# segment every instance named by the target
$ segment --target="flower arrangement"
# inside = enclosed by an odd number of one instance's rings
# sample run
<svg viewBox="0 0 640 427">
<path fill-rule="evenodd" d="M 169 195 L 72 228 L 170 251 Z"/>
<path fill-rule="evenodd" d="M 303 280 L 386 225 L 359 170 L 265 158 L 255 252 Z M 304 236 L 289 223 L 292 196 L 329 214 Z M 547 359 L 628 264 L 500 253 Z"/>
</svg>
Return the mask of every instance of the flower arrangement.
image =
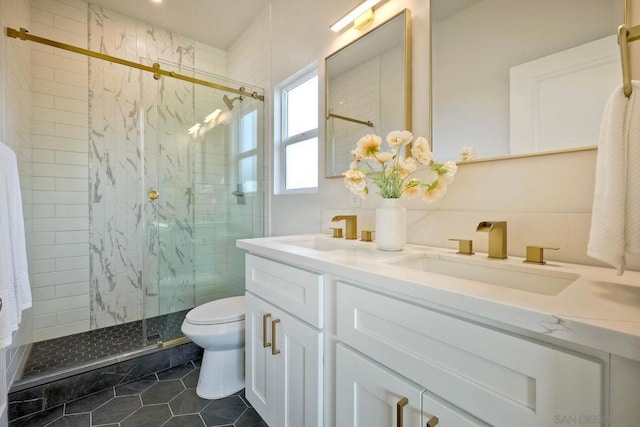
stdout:
<svg viewBox="0 0 640 427">
<path fill-rule="evenodd" d="M 382 140 L 380 136 L 370 134 L 363 137 L 358 141 L 355 149 L 351 152 L 354 157 L 349 170 L 343 173 L 345 186 L 361 198 L 365 198 L 369 192 L 367 181 L 368 177 L 379 189 L 379 193 L 384 199 L 411 198 L 421 197 L 425 202 L 433 202 L 443 197 L 447 190 L 447 186 L 452 180 L 457 171 L 457 166 L 455 162 L 435 163 L 428 141 L 423 137 L 414 138 L 413 134 L 408 131 L 394 131 L 387 134 L 386 141 L 389 147 L 389 151 L 381 151 Z M 418 165 L 422 165 L 429 169 L 431 176 L 425 181 L 412 177 L 413 173 L 419 170 Z M 403 156 L 404 148 L 411 143 L 411 156 Z"/>
</svg>

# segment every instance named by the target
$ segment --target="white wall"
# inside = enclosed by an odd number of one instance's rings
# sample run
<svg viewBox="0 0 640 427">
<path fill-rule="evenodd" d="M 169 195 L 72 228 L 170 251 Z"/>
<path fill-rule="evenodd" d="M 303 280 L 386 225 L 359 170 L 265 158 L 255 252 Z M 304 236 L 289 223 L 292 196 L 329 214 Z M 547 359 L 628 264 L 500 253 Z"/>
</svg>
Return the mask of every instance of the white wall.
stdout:
<svg viewBox="0 0 640 427">
<path fill-rule="evenodd" d="M 527 244 L 558 246 L 562 250 L 549 253 L 548 259 L 598 264 L 586 255 L 594 182 L 596 151 L 587 151 L 462 165 L 445 198 L 429 206 L 420 201 L 408 201 L 404 204 L 409 210 L 409 242 L 455 248 L 448 238 L 472 238 L 478 251 L 486 251 L 486 236 L 475 232 L 477 221 L 507 219 L 509 223 L 509 254 L 523 256 Z M 274 85 L 309 63 L 317 60 L 320 67 L 320 82 L 324 82 L 323 61 L 325 56 L 352 40 L 358 34 L 352 29 L 336 36 L 327 27 L 348 9 L 341 0 L 302 3 L 296 0 L 273 0 L 273 60 L 272 76 Z M 363 219 L 362 224 L 370 223 L 373 211 L 380 201 L 379 196 L 371 194 L 357 210 L 349 206 L 349 193 L 339 179 L 320 179 L 318 194 L 273 196 L 271 212 L 271 235 L 279 235 L 328 231 L 330 215 L 336 211 L 358 213 Z M 428 90 L 429 74 L 429 1 L 389 0 L 376 12 L 376 22 L 380 22 L 405 7 L 412 11 L 413 29 L 413 129 L 415 135 L 427 135 L 429 116 Z M 320 126 L 320 141 L 324 140 L 324 127 Z"/>
</svg>

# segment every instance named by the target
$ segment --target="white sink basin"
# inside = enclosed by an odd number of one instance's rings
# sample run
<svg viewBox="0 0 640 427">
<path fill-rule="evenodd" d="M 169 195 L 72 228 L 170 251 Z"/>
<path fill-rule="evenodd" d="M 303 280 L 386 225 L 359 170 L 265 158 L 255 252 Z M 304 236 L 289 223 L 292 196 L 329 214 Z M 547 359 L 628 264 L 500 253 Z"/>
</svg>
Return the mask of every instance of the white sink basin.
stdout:
<svg viewBox="0 0 640 427">
<path fill-rule="evenodd" d="M 464 258 L 460 256 L 452 257 L 434 254 L 426 254 L 421 257 L 389 263 L 397 266 L 464 279 L 471 280 L 488 284 L 522 291 L 551 296 L 558 294 L 581 276 L 576 274 L 549 270 L 550 266 L 532 266 L 509 264 L 504 264 L 499 260 Z"/>
</svg>

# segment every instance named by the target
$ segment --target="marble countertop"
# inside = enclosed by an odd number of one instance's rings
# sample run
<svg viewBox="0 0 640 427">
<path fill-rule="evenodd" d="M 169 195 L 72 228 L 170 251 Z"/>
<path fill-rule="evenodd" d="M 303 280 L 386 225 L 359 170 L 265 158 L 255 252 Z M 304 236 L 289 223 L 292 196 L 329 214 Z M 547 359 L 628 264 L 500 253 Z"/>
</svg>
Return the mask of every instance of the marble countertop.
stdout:
<svg viewBox="0 0 640 427">
<path fill-rule="evenodd" d="M 523 258 L 511 257 L 505 260 L 488 259 L 485 254 L 479 253 L 469 256 L 457 255 L 454 250 L 427 246 L 407 245 L 403 251 L 389 252 L 376 250 L 375 243 L 337 239 L 318 234 L 247 239 L 237 240 L 237 246 L 250 252 L 297 266 L 333 275 L 409 301 L 461 315 L 519 329 L 533 336 L 546 336 L 640 361 L 640 272 L 628 271 L 619 277 L 613 269 L 552 261 L 544 265 L 523 264 Z M 572 283 L 555 295 L 549 295 L 444 275 L 405 266 L 426 256 L 464 264 L 510 271 L 523 271 L 542 280 L 548 277 L 568 278 Z"/>
</svg>

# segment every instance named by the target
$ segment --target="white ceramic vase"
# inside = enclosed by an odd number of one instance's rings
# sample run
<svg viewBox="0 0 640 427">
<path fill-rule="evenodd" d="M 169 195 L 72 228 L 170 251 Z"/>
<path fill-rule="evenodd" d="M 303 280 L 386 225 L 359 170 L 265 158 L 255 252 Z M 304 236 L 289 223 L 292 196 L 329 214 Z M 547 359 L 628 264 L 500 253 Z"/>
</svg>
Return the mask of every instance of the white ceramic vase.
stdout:
<svg viewBox="0 0 640 427">
<path fill-rule="evenodd" d="M 376 209 L 375 238 L 376 245 L 378 249 L 386 251 L 398 251 L 403 250 L 406 243 L 407 228 L 406 215 L 406 209 L 399 204 L 399 199 L 383 199 L 382 206 Z"/>
</svg>

